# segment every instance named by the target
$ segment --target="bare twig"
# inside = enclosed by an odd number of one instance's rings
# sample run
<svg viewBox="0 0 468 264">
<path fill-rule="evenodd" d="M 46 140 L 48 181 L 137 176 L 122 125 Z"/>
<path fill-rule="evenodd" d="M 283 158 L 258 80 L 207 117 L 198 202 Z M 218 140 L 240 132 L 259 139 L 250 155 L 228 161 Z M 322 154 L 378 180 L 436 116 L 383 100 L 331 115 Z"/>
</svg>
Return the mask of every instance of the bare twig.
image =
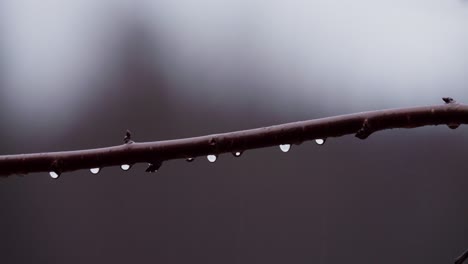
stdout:
<svg viewBox="0 0 468 264">
<path fill-rule="evenodd" d="M 462 264 L 468 257 L 468 250 L 463 253 L 463 254 L 456 258 L 454 263 L 457 264 Z"/>
<path fill-rule="evenodd" d="M 461 124 L 468 124 L 468 105 L 459 104 L 450 98 L 443 98 L 445 104 L 440 105 L 372 111 L 298 122 L 248 130 L 182 139 L 141 143 L 134 143 L 128 130 L 123 145 L 97 149 L 31 154 L 0 156 L 0 175 L 25 174 L 37 172 L 56 172 L 58 176 L 60 173 L 82 169 L 100 168 L 125 164 L 131 165 L 136 163 L 145 162 L 149 163 L 148 172 L 155 172 L 161 165 L 163 161 L 175 159 L 187 159 L 191 162 L 194 157 L 205 156 L 210 154 L 217 155 L 224 153 L 241 153 L 246 150 L 274 146 L 281 144 L 299 144 L 306 140 L 323 139 L 351 134 L 361 139 L 365 139 L 373 133 L 381 130 L 397 128 L 412 128 L 424 126 L 445 124 L 451 128 L 456 128 Z"/>
</svg>

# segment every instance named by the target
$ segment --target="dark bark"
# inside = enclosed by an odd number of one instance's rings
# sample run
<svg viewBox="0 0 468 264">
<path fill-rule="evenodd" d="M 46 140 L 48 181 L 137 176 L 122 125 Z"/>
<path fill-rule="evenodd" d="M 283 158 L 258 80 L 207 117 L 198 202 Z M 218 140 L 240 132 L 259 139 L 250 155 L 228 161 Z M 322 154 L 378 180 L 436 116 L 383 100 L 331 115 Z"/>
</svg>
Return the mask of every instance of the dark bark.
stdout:
<svg viewBox="0 0 468 264">
<path fill-rule="evenodd" d="M 275 146 L 282 144 L 299 144 L 306 140 L 323 139 L 351 134 L 361 139 L 365 139 L 373 133 L 381 130 L 397 128 L 412 128 L 431 125 L 446 125 L 451 128 L 456 128 L 461 124 L 468 124 L 468 105 L 455 103 L 455 101 L 444 98 L 445 104 L 440 105 L 382 110 L 358 113 L 304 121 L 254 129 L 234 132 L 182 139 L 141 143 L 134 143 L 128 131 L 125 139 L 125 144 L 106 148 L 72 151 L 0 156 L 0 175 L 5 177 L 9 175 L 54 171 L 60 173 L 82 169 L 99 168 L 145 162 L 154 165 L 149 167 L 147 171 L 156 171 L 163 161 L 175 159 L 190 159 L 211 154 L 218 155 L 224 153 L 242 152 L 246 150 Z"/>
</svg>

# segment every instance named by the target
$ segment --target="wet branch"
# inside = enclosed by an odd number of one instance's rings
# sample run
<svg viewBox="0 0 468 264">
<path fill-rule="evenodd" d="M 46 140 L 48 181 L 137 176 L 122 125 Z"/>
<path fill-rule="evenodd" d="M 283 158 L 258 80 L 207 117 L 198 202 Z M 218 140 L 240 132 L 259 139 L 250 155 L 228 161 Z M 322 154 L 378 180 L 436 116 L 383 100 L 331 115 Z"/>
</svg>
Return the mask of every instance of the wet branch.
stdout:
<svg viewBox="0 0 468 264">
<path fill-rule="evenodd" d="M 454 263 L 457 264 L 461 264 L 465 262 L 465 261 L 468 257 L 468 250 L 467 250 L 458 257 L 456 258 Z"/>
<path fill-rule="evenodd" d="M 181 139 L 141 143 L 137 143 L 132 140 L 130 131 L 126 131 L 125 144 L 106 148 L 84 150 L 30 154 L 0 156 L 0 175 L 4 177 L 15 174 L 22 175 L 30 173 L 54 171 L 58 174 L 65 172 L 83 169 L 100 168 L 125 164 L 131 165 L 137 163 L 150 163 L 147 172 L 156 172 L 164 161 L 176 159 L 192 159 L 199 156 L 216 155 L 224 153 L 241 153 L 246 150 L 275 146 L 282 144 L 299 144 L 306 140 L 323 139 L 351 134 L 361 139 L 365 139 L 375 132 L 387 129 L 400 128 L 412 128 L 431 125 L 446 125 L 453 129 L 457 128 L 461 124 L 468 124 L 468 105 L 459 104 L 450 98 L 443 98 L 445 104 L 439 105 L 372 111 L 290 123 L 248 130 Z"/>
</svg>

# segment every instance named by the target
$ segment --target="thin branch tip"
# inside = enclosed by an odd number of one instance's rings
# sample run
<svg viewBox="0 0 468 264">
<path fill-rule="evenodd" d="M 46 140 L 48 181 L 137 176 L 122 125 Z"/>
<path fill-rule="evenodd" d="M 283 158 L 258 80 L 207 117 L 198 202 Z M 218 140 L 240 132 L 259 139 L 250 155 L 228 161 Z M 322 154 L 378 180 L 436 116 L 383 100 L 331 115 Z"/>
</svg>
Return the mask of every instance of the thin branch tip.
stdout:
<svg viewBox="0 0 468 264">
<path fill-rule="evenodd" d="M 468 257 L 468 250 L 467 250 L 460 255 L 460 256 L 455 259 L 454 263 L 457 264 L 461 264 L 465 262 L 465 261 Z"/>
</svg>

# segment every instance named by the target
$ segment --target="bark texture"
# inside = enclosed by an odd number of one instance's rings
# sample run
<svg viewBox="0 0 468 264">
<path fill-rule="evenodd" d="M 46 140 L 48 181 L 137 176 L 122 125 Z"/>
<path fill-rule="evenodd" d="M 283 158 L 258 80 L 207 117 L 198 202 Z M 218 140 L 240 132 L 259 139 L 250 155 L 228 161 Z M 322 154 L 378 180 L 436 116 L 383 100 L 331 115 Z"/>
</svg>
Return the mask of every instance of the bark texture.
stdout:
<svg viewBox="0 0 468 264">
<path fill-rule="evenodd" d="M 351 134 L 361 139 L 365 139 L 375 132 L 387 129 L 402 128 L 413 128 L 432 125 L 446 125 L 453 129 L 462 124 L 468 124 L 468 105 L 459 104 L 450 98 L 443 98 L 445 104 L 439 105 L 372 111 L 290 123 L 247 130 L 182 139 L 140 143 L 132 141 L 130 130 L 126 133 L 124 141 L 126 144 L 104 148 L 83 150 L 30 154 L 0 156 L 0 176 L 5 177 L 16 174 L 21 175 L 38 172 L 52 172 L 61 173 L 83 169 L 100 168 L 145 162 L 152 164 L 146 171 L 151 172 L 156 171 L 164 161 L 175 159 L 192 159 L 199 156 L 214 155 L 225 153 L 234 153 L 259 148 L 275 146 L 282 144 L 299 144 L 306 140 L 323 139 Z"/>
</svg>

